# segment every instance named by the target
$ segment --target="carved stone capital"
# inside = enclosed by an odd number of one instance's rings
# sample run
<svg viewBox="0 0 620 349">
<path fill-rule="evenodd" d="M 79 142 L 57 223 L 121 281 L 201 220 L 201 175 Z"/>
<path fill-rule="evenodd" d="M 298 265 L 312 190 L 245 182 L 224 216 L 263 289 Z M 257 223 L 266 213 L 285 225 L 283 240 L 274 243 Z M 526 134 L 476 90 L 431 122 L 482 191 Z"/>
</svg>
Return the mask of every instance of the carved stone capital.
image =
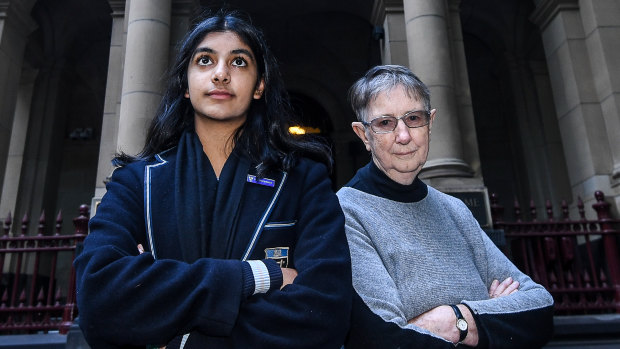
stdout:
<svg viewBox="0 0 620 349">
<path fill-rule="evenodd" d="M 30 15 L 30 13 L 35 2 L 34 0 L 27 0 L 23 1 L 17 0 L 0 0 L 0 20 L 5 20 L 10 19 L 16 26 L 24 36 L 26 36 L 36 29 L 36 24 Z"/>
<path fill-rule="evenodd" d="M 403 0 L 384 0 L 385 8 L 385 12 L 387 13 L 391 12 L 402 13 L 404 12 L 404 7 Z"/>
<path fill-rule="evenodd" d="M 124 16 L 125 12 L 126 2 L 126 0 L 108 0 L 108 2 L 112 10 L 112 16 Z"/>
<path fill-rule="evenodd" d="M 537 3 L 536 8 L 530 17 L 530 20 L 536 24 L 541 30 L 541 31 L 545 29 L 551 21 L 551 20 L 557 16 L 560 11 L 573 10 L 579 9 L 578 0 L 538 0 Z"/>
<path fill-rule="evenodd" d="M 0 19 L 6 18 L 6 14 L 8 10 L 9 4 L 9 0 L 0 0 Z"/>
</svg>

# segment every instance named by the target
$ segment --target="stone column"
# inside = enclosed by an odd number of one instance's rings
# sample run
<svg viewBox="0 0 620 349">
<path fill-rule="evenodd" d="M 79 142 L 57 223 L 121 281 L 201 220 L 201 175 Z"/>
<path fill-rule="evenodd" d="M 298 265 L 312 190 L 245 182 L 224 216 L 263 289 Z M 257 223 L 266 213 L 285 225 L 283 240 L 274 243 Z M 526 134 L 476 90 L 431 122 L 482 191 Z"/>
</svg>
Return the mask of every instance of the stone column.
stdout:
<svg viewBox="0 0 620 349">
<path fill-rule="evenodd" d="M 105 184 L 114 169 L 110 161 L 118 150 L 134 155 L 143 147 L 146 129 L 155 112 L 161 97 L 160 87 L 169 61 L 174 59 L 176 43 L 181 40 L 188 28 L 192 15 L 199 12 L 199 0 L 174 0 L 171 5 L 167 31 L 169 39 L 158 43 L 156 54 L 158 62 L 152 74 L 140 68 L 138 77 L 123 67 L 123 62 L 130 59 L 135 66 L 143 59 L 150 64 L 152 59 L 149 55 L 151 50 L 139 52 L 139 47 L 130 45 L 128 37 L 128 30 L 131 21 L 135 21 L 137 13 L 129 17 L 124 14 L 131 12 L 131 4 L 137 0 L 109 0 L 113 18 L 105 102 L 96 186 L 90 214 L 95 214 L 97 204 L 105 192 Z M 150 90 L 139 88 L 140 81 L 144 86 L 148 81 Z M 163 31 L 166 27 L 162 21 L 155 24 Z M 149 21 L 148 16 L 143 15 L 139 18 Z M 149 28 L 138 28 L 138 32 L 143 32 Z M 126 59 L 126 50 L 132 57 Z M 121 109 L 125 116 L 121 122 Z M 130 82 L 124 85 L 125 78 Z M 137 134 L 141 139 L 135 140 Z M 166 11 L 161 8 L 160 14 Z M 144 45 L 139 45 L 145 50 Z"/>
<path fill-rule="evenodd" d="M 147 128 L 154 115 L 162 96 L 162 88 L 168 63 L 171 10 L 171 0 L 130 0 L 128 8 L 127 37 L 125 49 L 124 65 L 117 146 L 118 150 L 133 155 L 137 154 L 144 146 Z"/>
<path fill-rule="evenodd" d="M 479 183 L 482 183 L 481 179 L 482 177 L 476 129 L 468 74 L 460 13 L 460 6 L 461 0 L 449 0 L 449 26 L 453 59 L 455 82 L 455 95 L 460 129 L 459 129 L 462 139 L 463 159 L 473 172 L 473 176 L 480 179 Z"/>
<path fill-rule="evenodd" d="M 403 0 L 386 0 L 383 11 L 377 11 L 374 20 L 375 24 L 383 26 L 384 32 L 384 39 L 382 43 L 382 64 L 392 64 L 408 66 L 409 62 L 407 48 L 407 39 L 405 27 L 403 4 Z"/>
<path fill-rule="evenodd" d="M 36 0 L 0 0 L 0 183 L 3 183 L 12 134 L 13 124 L 20 85 L 25 48 L 28 36 L 37 26 L 29 15 Z M 0 212 L 3 218 L 7 212 Z M 5 182 L 0 188 L 6 187 Z"/>
<path fill-rule="evenodd" d="M 22 165 L 24 161 L 27 134 L 30 118 L 30 108 L 32 101 L 32 94 L 34 93 L 36 77 L 39 71 L 31 68 L 22 70 L 22 76 L 19 88 L 12 126 L 9 150 L 7 155 L 6 168 L 4 176 L 4 182 L 2 186 L 2 195 L 0 199 L 0 218 L 4 219 L 9 212 L 14 215 L 16 212 L 16 204 L 18 200 L 18 190 L 22 176 Z"/>
<path fill-rule="evenodd" d="M 95 198 L 101 198 L 105 192 L 105 183 L 113 169 L 111 161 L 117 150 L 117 141 L 119 129 L 119 119 L 121 103 L 122 82 L 123 76 L 124 45 L 126 38 L 126 26 L 127 22 L 125 16 L 126 0 L 110 0 L 109 3 L 112 10 L 112 30 L 111 34 L 106 89 L 102 122 L 98 166 L 96 179 L 95 194 Z"/>
<path fill-rule="evenodd" d="M 613 164 L 612 173 L 612 186 L 616 187 L 620 185 L 620 44 L 620 3 L 616 0 L 580 0 L 579 4 L 584 29 L 585 41 L 590 60 L 597 95 L 601 108 L 609 142 Z"/>
<path fill-rule="evenodd" d="M 461 133 L 460 124 L 466 122 L 459 113 L 459 104 L 457 100 L 457 94 L 455 72 L 455 66 L 450 29 L 451 20 L 446 0 L 428 0 L 426 1 L 404 1 L 404 11 L 408 49 L 409 65 L 411 69 L 430 89 L 432 107 L 437 109 L 437 116 L 433 126 L 429 158 L 420 175 L 423 179 L 454 177 L 466 178 L 472 176 L 474 172 L 469 164 L 465 161 L 463 140 Z M 464 53 L 455 56 L 464 60 Z M 451 29 L 460 32 L 460 27 Z"/>
<path fill-rule="evenodd" d="M 60 57 L 56 57 L 49 50 L 45 50 L 41 57 L 51 57 L 48 64 L 40 67 L 32 92 L 30 109 L 26 139 L 32 141 L 26 141 L 23 151 L 22 167 L 20 172 L 19 185 L 15 207 L 15 212 L 21 217 L 27 212 L 31 218 L 38 216 L 44 209 L 49 214 L 55 210 L 58 180 L 60 173 L 56 169 L 58 163 L 61 159 L 62 139 L 58 137 L 64 124 L 64 114 L 58 112 L 61 102 L 59 96 L 64 89 L 69 88 L 62 78 L 66 62 Z M 31 223 L 30 232 L 37 230 Z"/>
<path fill-rule="evenodd" d="M 619 94 L 612 93 L 612 79 L 618 79 L 617 72 L 615 78 L 603 78 L 601 70 L 605 71 L 618 62 L 611 63 L 605 67 L 593 67 L 604 62 L 598 59 L 611 56 L 604 52 L 602 47 L 597 47 L 601 42 L 598 38 L 613 41 L 614 38 L 604 39 L 607 35 L 606 30 L 598 31 L 592 21 L 597 16 L 583 17 L 589 12 L 580 8 L 580 0 L 538 0 L 536 9 L 531 18 L 541 29 L 560 131 L 574 200 L 578 196 L 588 201 L 586 205 L 593 203 L 593 193 L 597 190 L 601 190 L 609 197 L 615 198 L 617 204 L 620 187 L 612 188 L 611 181 L 614 154 L 618 149 L 611 150 L 611 144 L 618 144 L 618 126 L 613 126 L 614 120 L 603 115 L 598 89 L 612 98 Z M 614 132 L 616 139 L 611 140 Z M 589 33 L 583 30 L 589 27 Z M 588 52 L 592 48 L 597 52 Z M 599 15 L 606 11 L 599 10 Z M 615 46 L 610 44 L 609 50 Z"/>
</svg>

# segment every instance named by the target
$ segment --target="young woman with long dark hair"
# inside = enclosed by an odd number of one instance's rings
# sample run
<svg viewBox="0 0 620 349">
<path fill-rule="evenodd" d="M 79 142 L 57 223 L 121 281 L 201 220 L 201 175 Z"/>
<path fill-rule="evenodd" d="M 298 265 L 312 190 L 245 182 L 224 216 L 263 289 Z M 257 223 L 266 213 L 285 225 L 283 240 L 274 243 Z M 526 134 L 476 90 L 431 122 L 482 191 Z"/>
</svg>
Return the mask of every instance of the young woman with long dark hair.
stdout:
<svg viewBox="0 0 620 349">
<path fill-rule="evenodd" d="M 328 177 L 331 159 L 328 149 L 320 142 L 293 137 L 287 130 L 292 121 L 292 112 L 276 63 L 260 31 L 238 13 L 221 11 L 198 22 L 187 34 L 180 47 L 165 93 L 148 133 L 145 148 L 135 156 L 120 153 L 113 161 L 118 166 L 107 186 L 107 192 L 90 223 L 90 233 L 84 243 L 83 252 L 75 259 L 80 325 L 90 346 L 145 346 L 232 348 L 340 348 L 348 327 L 351 293 L 350 261 L 344 230 L 344 218 Z"/>
</svg>

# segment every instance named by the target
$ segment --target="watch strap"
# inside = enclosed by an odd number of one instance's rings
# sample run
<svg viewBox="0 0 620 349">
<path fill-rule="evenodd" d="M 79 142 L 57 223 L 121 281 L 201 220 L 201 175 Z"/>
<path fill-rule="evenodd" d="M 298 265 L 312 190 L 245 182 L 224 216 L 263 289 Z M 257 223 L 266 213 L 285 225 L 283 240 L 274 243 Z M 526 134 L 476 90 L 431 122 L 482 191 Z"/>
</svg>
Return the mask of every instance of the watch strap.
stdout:
<svg viewBox="0 0 620 349">
<path fill-rule="evenodd" d="M 457 319 L 457 323 L 460 320 L 465 321 L 466 324 L 466 321 L 461 312 L 459 308 L 455 305 L 450 305 L 454 311 L 455 314 Z M 463 341 L 466 338 L 468 331 L 467 327 L 465 330 L 460 329 L 457 325 L 457 329 L 459 330 L 460 334 L 459 343 Z"/>
</svg>

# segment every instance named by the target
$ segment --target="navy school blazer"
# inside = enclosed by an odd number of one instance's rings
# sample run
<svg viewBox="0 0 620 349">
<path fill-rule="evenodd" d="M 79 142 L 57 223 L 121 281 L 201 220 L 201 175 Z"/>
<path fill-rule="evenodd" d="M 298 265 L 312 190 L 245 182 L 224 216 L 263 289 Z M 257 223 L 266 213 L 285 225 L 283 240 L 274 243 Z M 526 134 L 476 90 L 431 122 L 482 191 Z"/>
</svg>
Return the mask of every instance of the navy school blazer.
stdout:
<svg viewBox="0 0 620 349">
<path fill-rule="evenodd" d="M 76 258 L 77 296 L 81 327 L 89 344 L 94 347 L 121 347 L 165 344 L 174 337 L 191 331 L 198 332 L 210 348 L 340 348 L 348 330 L 352 288 L 349 251 L 344 231 L 344 217 L 324 166 L 307 159 L 300 159 L 297 165 L 287 173 L 281 172 L 273 176 L 273 187 L 252 183 L 245 174 L 236 174 L 230 197 L 243 200 L 223 200 L 225 212 L 231 212 L 234 218 L 213 223 L 225 228 L 230 234 L 219 234 L 227 240 L 210 248 L 208 259 L 196 233 L 178 231 L 177 217 L 184 208 L 176 205 L 174 189 L 176 152 L 173 148 L 148 162 L 139 161 L 115 170 L 95 216 L 90 220 L 90 235 L 85 239 L 83 252 Z M 274 258 L 299 271 L 294 283 L 283 288 L 242 299 L 242 260 Z M 143 244 L 149 253 L 138 254 L 137 244 Z"/>
</svg>

